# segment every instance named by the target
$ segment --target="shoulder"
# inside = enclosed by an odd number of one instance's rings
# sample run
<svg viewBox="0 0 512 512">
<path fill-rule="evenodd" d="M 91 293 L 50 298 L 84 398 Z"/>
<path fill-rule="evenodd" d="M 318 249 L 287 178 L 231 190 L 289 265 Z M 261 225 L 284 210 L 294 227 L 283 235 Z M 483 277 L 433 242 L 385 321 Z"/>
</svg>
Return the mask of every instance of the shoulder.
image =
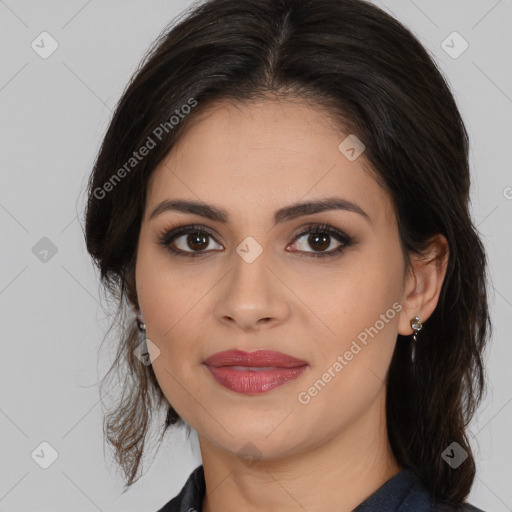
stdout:
<svg viewBox="0 0 512 512">
<path fill-rule="evenodd" d="M 468 503 L 467 503 L 465 504 L 464 505 L 463 512 L 484 512 L 483 510 L 472 505 Z"/>
<path fill-rule="evenodd" d="M 156 512 L 190 512 L 191 510 L 200 511 L 202 508 L 202 503 L 205 492 L 205 485 L 203 465 L 200 465 L 192 472 L 178 495 L 172 499 Z"/>
<path fill-rule="evenodd" d="M 410 469 L 406 469 L 401 472 L 404 479 L 407 479 L 409 483 L 406 494 L 397 512 L 486 512 L 469 503 L 463 503 L 457 507 L 451 506 L 445 503 L 436 502 L 426 488 L 414 470 Z"/>
<path fill-rule="evenodd" d="M 438 506 L 434 508 L 434 512 L 485 512 L 484 510 L 480 509 L 469 503 L 464 503 L 458 508 L 450 507 L 446 505 L 438 505 Z"/>
</svg>

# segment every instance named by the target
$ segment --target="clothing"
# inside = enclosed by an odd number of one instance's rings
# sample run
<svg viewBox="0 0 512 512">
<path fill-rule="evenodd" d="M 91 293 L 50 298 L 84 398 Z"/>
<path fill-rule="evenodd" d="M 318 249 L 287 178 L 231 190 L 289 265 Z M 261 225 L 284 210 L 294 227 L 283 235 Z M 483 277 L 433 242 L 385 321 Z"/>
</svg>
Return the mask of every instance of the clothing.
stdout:
<svg viewBox="0 0 512 512">
<path fill-rule="evenodd" d="M 353 512 L 447 512 L 452 509 L 440 506 L 434 508 L 428 492 L 413 471 L 408 468 L 403 468 L 353 510 Z M 204 475 L 204 468 L 201 464 L 191 474 L 179 494 L 156 512 L 202 512 L 202 504 L 206 489 Z M 485 512 L 480 509 L 468 504 L 464 504 L 463 512 Z"/>
</svg>

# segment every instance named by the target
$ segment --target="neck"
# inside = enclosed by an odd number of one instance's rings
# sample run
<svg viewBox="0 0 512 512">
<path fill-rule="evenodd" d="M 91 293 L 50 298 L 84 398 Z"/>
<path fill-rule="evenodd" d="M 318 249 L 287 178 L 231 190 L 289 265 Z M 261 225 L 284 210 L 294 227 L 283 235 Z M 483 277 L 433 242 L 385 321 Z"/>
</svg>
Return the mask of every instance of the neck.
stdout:
<svg viewBox="0 0 512 512">
<path fill-rule="evenodd" d="M 380 404 L 348 427 L 334 434 L 320 444 L 284 457 L 274 458 L 263 457 L 251 464 L 209 442 L 205 437 L 199 435 L 206 485 L 206 492 L 203 502 L 202 512 L 229 512 L 243 510 L 250 512 L 273 510 L 296 512 L 299 507 L 309 512 L 331 510 L 350 512 L 387 481 L 402 469 L 391 451 L 385 426 L 384 399 Z"/>
</svg>

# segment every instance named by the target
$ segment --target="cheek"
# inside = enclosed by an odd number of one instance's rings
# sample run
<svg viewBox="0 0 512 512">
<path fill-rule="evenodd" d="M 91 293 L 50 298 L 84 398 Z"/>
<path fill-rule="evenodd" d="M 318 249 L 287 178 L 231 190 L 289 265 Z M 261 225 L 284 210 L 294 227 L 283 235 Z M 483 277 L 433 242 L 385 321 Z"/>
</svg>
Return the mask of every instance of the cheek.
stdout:
<svg viewBox="0 0 512 512">
<path fill-rule="evenodd" d="M 334 266 L 313 272 L 301 272 L 308 278 L 294 276 L 294 292 L 303 299 L 311 315 L 321 321 L 325 327 L 322 332 L 331 344 L 335 340 L 346 343 L 366 328 L 373 326 L 384 314 L 391 324 L 397 321 L 396 309 L 391 308 L 402 298 L 400 294 L 403 283 L 403 265 L 401 253 L 393 245 L 379 246 L 372 244 L 372 248 L 364 247 L 341 259 L 338 267 Z"/>
<path fill-rule="evenodd" d="M 147 328 L 146 335 L 158 348 L 160 352 L 152 364 L 157 379 L 167 399 L 178 409 L 183 401 L 186 409 L 188 395 L 183 388 L 190 389 L 195 377 L 193 373 L 201 363 L 200 358 L 201 350 L 198 326 L 202 325 L 200 315 L 204 315 L 201 299 L 212 285 L 208 286 L 208 275 L 198 269 L 186 272 L 180 271 L 177 263 L 173 263 L 169 256 L 159 248 L 155 249 L 141 244 L 137 259 L 136 272 L 137 294 Z M 192 394 L 198 390 L 191 390 Z"/>
<path fill-rule="evenodd" d="M 322 294 L 318 291 L 307 297 L 317 305 L 323 321 L 329 326 L 331 332 L 326 336 L 316 337 L 317 362 L 310 376 L 301 388 L 300 402 L 311 417 L 322 415 L 327 423 L 334 425 L 341 421 L 349 423 L 362 414 L 383 390 L 396 339 L 398 316 L 401 306 L 399 302 L 401 271 L 399 261 L 381 261 L 377 258 L 360 258 L 350 268 L 350 272 L 339 274 L 331 282 L 328 293 Z"/>
<path fill-rule="evenodd" d="M 326 288 L 318 285 L 309 287 L 307 303 L 329 329 L 321 329 L 326 335 L 317 337 L 315 344 L 318 350 L 317 365 L 307 385 L 313 384 L 319 378 L 322 382 L 330 380 L 329 372 L 337 376 L 331 378 L 328 391 L 317 401 L 326 404 L 331 401 L 348 410 L 355 405 L 349 397 L 359 396 L 357 403 L 366 404 L 372 401 L 383 385 L 395 346 L 399 313 L 402 307 L 399 301 L 403 275 L 401 253 L 391 246 L 374 251 L 362 251 L 347 261 L 343 271 L 333 273 Z"/>
<path fill-rule="evenodd" d="M 182 323 L 187 324 L 187 316 L 194 308 L 200 298 L 208 288 L 208 277 L 197 268 L 195 269 L 184 271 L 179 258 L 173 258 L 165 249 L 146 239 L 141 236 L 141 240 L 137 257 L 136 272 L 137 293 L 149 333 L 154 333 L 156 339 L 160 339 L 165 343 L 167 332 L 170 336 L 175 328 L 179 327 L 180 319 L 185 319 Z"/>
</svg>

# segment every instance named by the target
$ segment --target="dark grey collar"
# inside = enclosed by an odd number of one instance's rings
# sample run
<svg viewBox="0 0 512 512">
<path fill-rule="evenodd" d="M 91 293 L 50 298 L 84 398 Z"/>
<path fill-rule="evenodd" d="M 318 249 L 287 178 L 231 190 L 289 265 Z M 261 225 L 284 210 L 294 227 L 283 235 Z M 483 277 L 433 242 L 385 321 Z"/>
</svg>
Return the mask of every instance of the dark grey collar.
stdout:
<svg viewBox="0 0 512 512">
<path fill-rule="evenodd" d="M 445 506 L 434 506 L 429 494 L 412 469 L 404 468 L 385 483 L 359 505 L 352 512 L 441 512 L 455 510 Z M 191 474 L 179 494 L 157 512 L 201 512 L 205 489 L 204 467 L 200 464 Z M 459 512 L 485 512 L 467 503 Z"/>
</svg>

